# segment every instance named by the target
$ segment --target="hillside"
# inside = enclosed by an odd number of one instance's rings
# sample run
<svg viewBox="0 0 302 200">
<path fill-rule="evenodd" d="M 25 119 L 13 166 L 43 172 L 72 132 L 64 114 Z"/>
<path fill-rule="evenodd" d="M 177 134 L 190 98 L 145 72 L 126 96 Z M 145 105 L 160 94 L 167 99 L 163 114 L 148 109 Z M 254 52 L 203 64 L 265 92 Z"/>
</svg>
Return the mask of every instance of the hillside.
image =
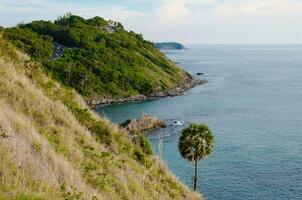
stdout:
<svg viewBox="0 0 302 200">
<path fill-rule="evenodd" d="M 3 37 L 10 41 L 20 50 L 27 53 L 34 59 L 42 62 L 46 72 L 56 80 L 64 85 L 74 89 L 79 93 L 88 101 L 95 100 L 109 99 L 130 98 L 128 97 L 140 98 L 139 95 L 150 96 L 157 96 L 161 92 L 166 93 L 170 90 L 191 82 L 192 78 L 191 76 L 168 59 L 165 55 L 155 48 L 154 44 L 143 39 L 142 35 L 127 31 L 124 28 L 119 22 L 107 21 L 100 17 L 95 17 L 91 19 L 84 19 L 78 16 L 72 15 L 65 15 L 54 22 L 46 21 L 35 21 L 12 28 L 5 29 Z"/>
<path fill-rule="evenodd" d="M 177 50 L 186 49 L 181 43 L 173 42 L 163 42 L 159 43 L 155 43 L 155 47 L 161 50 Z"/>
<path fill-rule="evenodd" d="M 163 164 L 154 157 L 149 142 L 140 134 L 130 135 L 105 119 L 101 118 L 90 110 L 82 97 L 77 91 L 57 77 L 54 72 L 50 73 L 44 62 L 51 63 L 49 59 L 51 47 L 51 39 L 47 36 L 39 36 L 26 28 L 16 28 L 11 30 L 27 34 L 23 39 L 32 41 L 27 44 L 18 40 L 13 40 L 11 34 L 10 42 L 3 38 L 1 31 L 0 36 L 0 161 L 0 199 L 20 199 L 24 200 L 39 199 L 139 199 L 200 199 L 199 195 L 193 193 L 170 173 Z M 30 54 L 28 55 L 20 52 L 13 46 L 17 46 Z M 24 34 L 17 34 L 16 37 L 20 38 Z M 6 39 L 8 33 L 4 33 Z"/>
</svg>

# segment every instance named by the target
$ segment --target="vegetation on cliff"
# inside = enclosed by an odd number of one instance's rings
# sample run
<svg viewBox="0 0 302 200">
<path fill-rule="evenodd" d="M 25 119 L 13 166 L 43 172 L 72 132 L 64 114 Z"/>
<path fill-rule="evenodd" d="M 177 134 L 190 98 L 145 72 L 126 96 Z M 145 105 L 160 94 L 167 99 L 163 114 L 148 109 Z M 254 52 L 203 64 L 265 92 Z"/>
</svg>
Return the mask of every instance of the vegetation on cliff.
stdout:
<svg viewBox="0 0 302 200">
<path fill-rule="evenodd" d="M 67 65 L 52 71 L 47 67 L 61 60 L 51 60 L 54 37 L 38 33 L 25 25 L 19 28 L 6 29 L 0 33 L 0 161 L 0 199 L 199 199 L 199 196 L 191 192 L 170 173 L 163 164 L 152 155 L 150 145 L 142 135 L 135 137 L 130 137 L 127 133 L 105 119 L 101 118 L 89 109 L 79 92 L 86 95 L 93 95 L 72 85 L 70 81 L 78 81 L 65 79 L 62 70 L 66 69 Z M 69 57 L 79 49 L 85 52 L 90 50 L 77 46 L 69 46 L 70 53 L 64 54 L 61 59 L 76 63 L 82 59 Z M 79 74 L 94 74 L 86 64 L 83 70 L 78 65 L 71 68 L 70 74 L 78 74 L 74 70 L 80 70 Z M 16 50 L 14 46 L 28 53 L 28 55 Z M 49 25 L 57 26 L 59 22 L 49 23 Z M 74 34 L 67 29 L 66 33 Z M 3 36 L 10 40 L 3 39 Z"/>
<path fill-rule="evenodd" d="M 36 21 L 26 24 L 22 24 L 17 27 L 5 29 L 4 33 L 4 37 L 10 41 L 17 47 L 37 60 L 43 61 L 43 66 L 50 75 L 55 79 L 66 86 L 73 88 L 82 95 L 88 99 L 94 99 L 124 97 L 131 95 L 143 94 L 147 95 L 154 92 L 163 91 L 176 87 L 182 84 L 191 77 L 172 62 L 163 54 L 155 48 L 154 44 L 143 39 L 142 35 L 127 31 L 124 28 L 121 24 L 117 22 L 107 21 L 100 17 L 96 17 L 89 19 L 84 19 L 78 16 L 72 15 L 66 15 L 53 22 L 49 21 Z M 54 52 L 54 43 L 57 43 L 65 47 L 63 54 L 56 59 L 52 59 Z"/>
</svg>

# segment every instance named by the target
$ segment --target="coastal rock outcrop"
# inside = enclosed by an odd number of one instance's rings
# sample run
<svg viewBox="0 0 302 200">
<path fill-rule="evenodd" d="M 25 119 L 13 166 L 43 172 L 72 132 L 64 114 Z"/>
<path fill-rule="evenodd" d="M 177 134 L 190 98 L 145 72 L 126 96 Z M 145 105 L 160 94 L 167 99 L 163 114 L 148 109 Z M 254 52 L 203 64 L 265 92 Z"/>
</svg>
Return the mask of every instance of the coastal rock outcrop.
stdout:
<svg viewBox="0 0 302 200">
<path fill-rule="evenodd" d="M 143 114 L 140 118 L 132 120 L 130 119 L 126 120 L 125 122 L 120 124 L 120 128 L 121 127 L 125 129 L 129 132 L 131 133 L 140 132 L 144 132 L 152 130 L 158 128 L 164 128 L 166 127 L 165 123 L 158 119 L 149 115 L 150 114 Z"/>
</svg>

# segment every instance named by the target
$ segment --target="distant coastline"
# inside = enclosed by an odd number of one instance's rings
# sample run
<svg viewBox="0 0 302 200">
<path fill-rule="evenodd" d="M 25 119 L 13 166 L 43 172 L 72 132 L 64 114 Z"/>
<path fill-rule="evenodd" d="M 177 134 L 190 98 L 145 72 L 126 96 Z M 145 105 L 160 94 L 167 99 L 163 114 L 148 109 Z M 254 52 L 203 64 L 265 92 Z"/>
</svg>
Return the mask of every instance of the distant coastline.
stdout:
<svg viewBox="0 0 302 200">
<path fill-rule="evenodd" d="M 183 44 L 176 42 L 161 42 L 159 43 L 155 43 L 155 47 L 158 49 L 163 50 L 176 50 L 187 49 Z"/>
</svg>

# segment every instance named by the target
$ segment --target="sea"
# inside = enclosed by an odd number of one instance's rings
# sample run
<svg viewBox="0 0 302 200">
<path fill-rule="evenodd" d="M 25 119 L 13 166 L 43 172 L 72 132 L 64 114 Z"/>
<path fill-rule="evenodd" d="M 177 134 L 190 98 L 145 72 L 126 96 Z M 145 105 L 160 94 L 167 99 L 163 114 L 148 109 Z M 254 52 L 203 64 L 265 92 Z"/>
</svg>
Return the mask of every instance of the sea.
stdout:
<svg viewBox="0 0 302 200">
<path fill-rule="evenodd" d="M 207 123 L 215 136 L 215 148 L 213 153 L 199 162 L 199 179 L 198 188 L 205 198 L 211 200 L 250 200 L 254 199 L 273 200 L 302 200 L 302 45 L 190 45 L 188 49 L 164 51 L 167 57 L 192 74 L 203 73 L 199 78 L 208 80 L 207 84 L 198 86 L 188 91 L 182 96 L 164 98 L 142 102 L 119 104 L 103 107 L 99 107 L 95 110 L 102 116 L 106 117 L 117 123 L 138 117 L 144 113 L 150 114 L 162 120 L 167 124 L 167 128 L 154 131 L 147 135 L 153 147 L 155 154 L 161 158 L 175 175 L 185 184 L 192 189 L 194 173 L 194 165 L 181 157 L 178 150 L 178 141 L 182 129 L 192 123 Z"/>
</svg>

